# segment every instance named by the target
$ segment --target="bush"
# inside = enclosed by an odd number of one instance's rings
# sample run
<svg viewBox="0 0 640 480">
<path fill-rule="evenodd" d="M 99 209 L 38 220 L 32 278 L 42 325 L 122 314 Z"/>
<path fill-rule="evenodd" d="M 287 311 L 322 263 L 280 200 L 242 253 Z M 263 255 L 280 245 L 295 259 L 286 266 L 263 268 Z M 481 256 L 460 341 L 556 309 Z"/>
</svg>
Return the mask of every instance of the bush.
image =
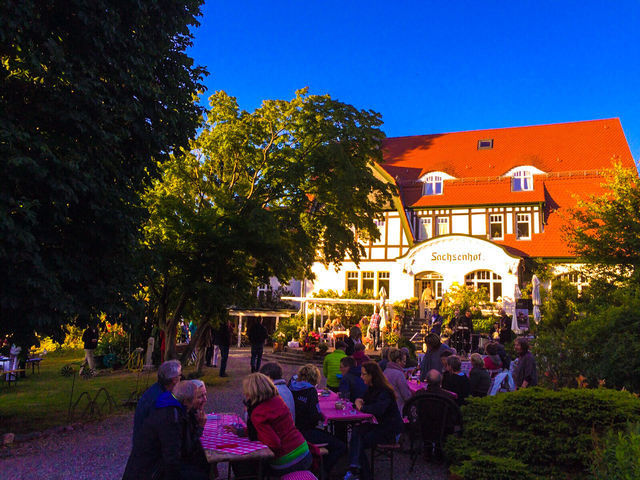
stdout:
<svg viewBox="0 0 640 480">
<path fill-rule="evenodd" d="M 548 478 L 564 478 L 570 474 L 585 475 L 589 469 L 591 452 L 593 448 L 592 433 L 601 434 L 609 428 L 619 429 L 626 425 L 627 420 L 640 421 L 640 399 L 629 393 L 606 389 L 588 390 L 589 389 L 552 391 L 539 388 L 532 388 L 493 397 L 471 398 L 468 406 L 463 407 L 464 428 L 463 437 L 449 437 L 444 450 L 453 464 L 461 464 L 477 453 L 507 458 L 516 458 L 529 466 L 529 470 L 536 474 L 544 475 Z"/>
<path fill-rule="evenodd" d="M 597 438 L 593 439 L 596 446 L 593 456 L 593 463 L 591 467 L 591 472 L 597 479 L 604 478 L 611 480 L 628 480 L 640 478 L 640 424 L 629 424 L 624 432 L 620 431 L 608 431 L 602 439 Z"/>
<path fill-rule="evenodd" d="M 306 324 L 304 317 L 300 315 L 296 315 L 286 319 L 281 319 L 276 330 L 272 336 L 272 339 L 276 341 L 286 343 L 298 337 L 300 331 Z"/>
<path fill-rule="evenodd" d="M 533 480 L 534 476 L 529 471 L 529 467 L 525 464 L 517 460 L 510 458 L 504 458 L 488 455 L 476 454 L 472 454 L 470 459 L 464 461 L 460 466 L 451 468 L 452 472 L 463 480 Z"/>
<path fill-rule="evenodd" d="M 105 330 L 101 335 L 94 355 L 109 355 L 106 365 L 103 361 L 103 365 L 107 368 L 127 363 L 129 355 L 129 345 L 128 338 L 122 326 L 118 324 L 106 322 L 106 326 Z"/>
</svg>

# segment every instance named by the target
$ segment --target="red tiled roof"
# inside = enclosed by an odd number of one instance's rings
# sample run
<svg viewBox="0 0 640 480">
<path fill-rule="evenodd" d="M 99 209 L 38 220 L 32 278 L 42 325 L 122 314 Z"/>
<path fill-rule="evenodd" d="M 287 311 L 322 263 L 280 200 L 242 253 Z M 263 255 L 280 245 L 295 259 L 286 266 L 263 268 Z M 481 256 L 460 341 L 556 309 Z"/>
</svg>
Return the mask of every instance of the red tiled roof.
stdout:
<svg viewBox="0 0 640 480">
<path fill-rule="evenodd" d="M 610 168 L 612 157 L 618 157 L 624 166 L 633 166 L 633 160 L 618 118 L 610 119 L 558 124 L 471 131 L 417 136 L 388 138 L 384 142 L 384 157 L 383 168 L 392 176 L 401 180 L 414 180 L 431 171 L 443 171 L 457 178 L 501 176 L 516 166 L 531 165 L 545 172 L 574 171 Z M 493 149 L 478 150 L 478 140 L 493 139 Z"/>
<path fill-rule="evenodd" d="M 488 180 L 468 181 L 453 181 L 445 182 L 445 187 L 441 195 L 422 196 L 410 207 L 433 207 L 499 204 L 511 204 L 517 201 L 519 204 L 544 202 L 544 183 L 539 177 L 535 177 L 533 183 L 534 189 L 530 191 L 511 192 L 511 178 L 500 178 L 493 181 Z M 421 183 L 417 191 L 419 196 L 421 191 Z"/>
<path fill-rule="evenodd" d="M 585 198 L 590 194 L 601 194 L 603 179 L 598 171 L 611 167 L 613 158 L 625 167 L 636 168 L 619 120 L 609 119 L 560 124 L 472 131 L 385 139 L 384 162 L 380 165 L 397 181 L 404 207 L 424 208 L 502 204 L 546 203 L 544 211 L 546 222 L 543 233 L 533 235 L 533 240 L 516 240 L 514 235 L 506 235 L 505 240 L 495 242 L 507 247 L 512 253 L 523 256 L 544 257 L 573 257 L 562 237 L 561 231 L 562 221 L 558 209 L 575 206 L 574 194 Z M 509 178 L 499 178 L 513 168 L 526 165 L 536 167 L 546 175 L 534 175 L 534 190 L 526 192 L 512 192 Z M 443 195 L 422 196 L 422 183 L 417 180 L 428 172 L 442 171 L 457 179 L 443 181 Z M 478 140 L 493 139 L 493 149 L 478 150 Z"/>
</svg>

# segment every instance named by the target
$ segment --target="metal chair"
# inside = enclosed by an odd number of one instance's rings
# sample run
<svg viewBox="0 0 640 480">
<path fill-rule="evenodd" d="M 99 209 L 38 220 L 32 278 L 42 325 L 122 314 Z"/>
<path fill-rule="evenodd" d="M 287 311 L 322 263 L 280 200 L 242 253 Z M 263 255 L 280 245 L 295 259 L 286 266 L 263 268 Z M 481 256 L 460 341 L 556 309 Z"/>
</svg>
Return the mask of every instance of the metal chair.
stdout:
<svg viewBox="0 0 640 480">
<path fill-rule="evenodd" d="M 376 458 L 384 458 L 389 460 L 390 464 L 390 474 L 389 476 L 390 480 L 393 480 L 394 464 L 394 453 L 402 448 L 399 443 L 394 443 L 392 444 L 378 444 L 371 448 L 371 479 L 375 478 L 375 462 Z"/>
<path fill-rule="evenodd" d="M 462 417 L 459 408 L 454 399 L 443 394 L 428 392 L 423 390 L 407 401 L 403 409 L 403 416 L 409 420 L 406 425 L 410 443 L 410 454 L 412 462 L 409 471 L 413 471 L 419 453 L 433 452 L 437 455 L 441 455 L 443 442 L 450 433 L 460 435 L 462 431 Z"/>
</svg>

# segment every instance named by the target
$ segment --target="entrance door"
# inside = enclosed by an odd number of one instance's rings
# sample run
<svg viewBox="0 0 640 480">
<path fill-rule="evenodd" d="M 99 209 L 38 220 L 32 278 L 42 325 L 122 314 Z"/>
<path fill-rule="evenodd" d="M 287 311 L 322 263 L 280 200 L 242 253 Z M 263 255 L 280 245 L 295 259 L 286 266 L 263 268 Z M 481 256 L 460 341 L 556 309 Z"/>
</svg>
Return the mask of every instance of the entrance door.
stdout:
<svg viewBox="0 0 640 480">
<path fill-rule="evenodd" d="M 423 319 L 427 317 L 431 309 L 437 305 L 438 300 L 442 299 L 443 293 L 443 278 L 438 272 L 425 272 L 417 275 L 416 274 L 414 286 L 414 294 L 419 300 L 420 308 L 419 317 Z"/>
</svg>

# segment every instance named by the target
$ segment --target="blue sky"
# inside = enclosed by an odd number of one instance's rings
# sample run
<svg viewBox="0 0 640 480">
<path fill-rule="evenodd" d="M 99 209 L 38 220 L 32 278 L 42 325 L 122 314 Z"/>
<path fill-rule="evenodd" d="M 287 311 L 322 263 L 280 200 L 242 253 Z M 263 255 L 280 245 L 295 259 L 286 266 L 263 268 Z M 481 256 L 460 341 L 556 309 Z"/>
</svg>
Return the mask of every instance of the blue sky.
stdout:
<svg viewBox="0 0 640 480">
<path fill-rule="evenodd" d="M 190 54 L 209 71 L 207 96 L 220 89 L 237 98 L 242 109 L 255 110 L 263 99 L 291 99 L 296 89 L 309 85 L 312 94 L 329 94 L 337 100 L 382 113 L 387 137 L 566 122 L 619 116 L 635 161 L 640 160 L 640 0 L 584 1 L 541 0 L 537 1 L 361 1 L 357 0 L 221 1 L 207 0 Z"/>
</svg>

